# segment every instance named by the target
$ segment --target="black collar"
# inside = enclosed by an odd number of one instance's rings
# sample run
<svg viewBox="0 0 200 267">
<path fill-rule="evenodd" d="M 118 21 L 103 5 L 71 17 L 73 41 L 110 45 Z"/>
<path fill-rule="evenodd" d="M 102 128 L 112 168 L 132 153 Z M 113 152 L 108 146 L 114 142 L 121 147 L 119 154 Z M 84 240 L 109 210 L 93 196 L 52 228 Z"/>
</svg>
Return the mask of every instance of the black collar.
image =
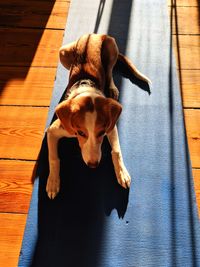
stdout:
<svg viewBox="0 0 200 267">
<path fill-rule="evenodd" d="M 74 83 L 71 87 L 67 92 L 65 99 L 70 98 L 74 98 L 79 95 L 88 91 L 90 91 L 91 90 L 87 88 L 83 88 L 85 87 L 83 86 L 92 88 L 94 92 L 102 96 L 104 96 L 104 94 L 98 89 L 96 84 L 95 83 L 95 82 L 90 79 L 81 79 Z"/>
<path fill-rule="evenodd" d="M 87 86 L 91 87 L 96 88 L 96 86 L 95 82 L 90 79 L 82 79 L 78 81 L 74 84 L 73 85 L 71 88 L 71 89 L 74 88 L 75 89 L 76 87 L 76 89 L 80 86 Z"/>
</svg>

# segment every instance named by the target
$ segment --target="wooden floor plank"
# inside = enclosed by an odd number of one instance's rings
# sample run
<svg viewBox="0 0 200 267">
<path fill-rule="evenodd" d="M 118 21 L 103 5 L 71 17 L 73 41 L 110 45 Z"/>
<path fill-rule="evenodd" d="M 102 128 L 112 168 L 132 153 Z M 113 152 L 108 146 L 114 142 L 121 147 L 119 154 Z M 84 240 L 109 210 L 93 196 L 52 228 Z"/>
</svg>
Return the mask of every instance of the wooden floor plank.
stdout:
<svg viewBox="0 0 200 267">
<path fill-rule="evenodd" d="M 21 105 L 44 106 L 48 106 L 49 104 L 53 89 L 54 82 L 56 73 L 56 68 L 49 68 L 19 67 L 21 68 L 15 67 L 0 67 L 0 105 Z"/>
<path fill-rule="evenodd" d="M 28 211 L 32 190 L 32 175 L 34 171 L 36 162 L 19 161 L 15 160 L 0 160 L 0 212 L 9 213 L 7 212 L 16 213 L 27 213 Z"/>
<path fill-rule="evenodd" d="M 182 88 L 183 106 L 185 107 L 196 108 L 200 108 L 200 70 L 182 70 L 181 72 L 182 84 Z"/>
<path fill-rule="evenodd" d="M 197 8 L 198 4 L 198 0 L 167 0 L 168 5 L 171 6 L 169 5 L 184 6 L 190 7 L 192 6 L 196 6 Z"/>
<path fill-rule="evenodd" d="M 173 25 L 173 34 L 200 34 L 199 18 L 198 14 L 199 12 L 199 8 L 197 7 L 178 7 L 172 9 L 173 15 L 172 23 Z M 169 7 L 170 11 L 169 14 L 171 11 L 171 7 Z"/>
<path fill-rule="evenodd" d="M 0 138 L 1 142 L 0 151 L 0 158 L 17 159 L 23 159 L 36 160 L 38 156 L 44 132 L 45 124 L 47 116 L 48 108 L 19 107 L 9 106 L 10 107 L 0 106 Z"/>
<path fill-rule="evenodd" d="M 189 146 L 191 159 L 192 163 L 192 166 L 196 168 L 200 168 L 200 109 L 186 109 L 184 110 L 185 118 L 186 128 Z"/>
<path fill-rule="evenodd" d="M 28 216 L 21 214 L 4 214 L 0 213 L 0 262 L 0 266 L 5 267 L 16 267 L 18 262 L 18 256 L 20 252 L 25 223 L 26 221 L 26 217 Z"/>
<path fill-rule="evenodd" d="M 37 1 L 31 0 L 33 1 L 21 0 L 9 0 L 9 5 L 7 1 L 2 1 L 0 5 L 0 27 L 4 26 L 5 27 L 31 27 L 44 28 L 65 29 L 66 19 L 69 7 L 69 2 L 49 1 Z"/>
<path fill-rule="evenodd" d="M 196 198 L 198 209 L 198 213 L 200 217 L 200 169 L 193 169 L 194 185 L 195 186 Z"/>
<path fill-rule="evenodd" d="M 58 51 L 61 45 L 63 37 L 63 31 L 33 29 L 0 28 L 0 66 L 34 66 L 53 67 L 57 67 L 58 59 Z"/>
<path fill-rule="evenodd" d="M 198 36 L 192 35 L 194 36 L 186 35 L 180 35 L 176 36 L 177 35 L 173 36 L 173 40 L 175 53 L 178 63 L 178 53 L 180 54 L 180 69 L 195 70 L 200 70 L 200 48 L 199 50 L 200 44 L 200 36 L 196 35 Z M 179 49 L 176 48 L 179 47 Z M 179 65 L 177 65 L 178 66 L 179 68 Z"/>
</svg>

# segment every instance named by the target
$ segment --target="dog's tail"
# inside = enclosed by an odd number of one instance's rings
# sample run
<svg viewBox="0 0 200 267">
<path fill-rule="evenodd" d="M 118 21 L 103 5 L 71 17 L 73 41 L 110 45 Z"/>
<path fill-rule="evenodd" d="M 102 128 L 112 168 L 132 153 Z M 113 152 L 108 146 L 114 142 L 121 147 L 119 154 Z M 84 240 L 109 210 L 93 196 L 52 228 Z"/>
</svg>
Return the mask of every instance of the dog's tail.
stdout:
<svg viewBox="0 0 200 267">
<path fill-rule="evenodd" d="M 150 86 L 151 84 L 151 80 L 139 71 L 127 57 L 120 53 L 118 55 L 118 61 L 124 65 L 126 66 L 124 67 L 128 67 L 129 71 L 137 78 L 149 84 Z"/>
</svg>

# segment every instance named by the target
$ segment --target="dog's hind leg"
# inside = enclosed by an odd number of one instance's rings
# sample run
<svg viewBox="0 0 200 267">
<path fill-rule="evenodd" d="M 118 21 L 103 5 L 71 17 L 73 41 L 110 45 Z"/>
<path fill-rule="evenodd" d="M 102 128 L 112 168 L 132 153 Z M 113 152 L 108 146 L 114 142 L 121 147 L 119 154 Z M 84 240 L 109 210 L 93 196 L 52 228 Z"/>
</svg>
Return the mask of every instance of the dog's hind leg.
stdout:
<svg viewBox="0 0 200 267">
<path fill-rule="evenodd" d="M 114 38 L 107 36 L 103 42 L 102 45 L 101 57 L 105 72 L 105 76 L 106 80 L 105 85 L 105 92 L 109 98 L 110 97 L 113 98 L 117 100 L 119 96 L 119 92 L 115 84 L 114 84 L 112 72 L 113 72 L 113 68 L 117 61 L 118 55 L 119 53 L 117 45 Z"/>
<path fill-rule="evenodd" d="M 75 52 L 77 44 L 77 41 L 70 43 L 61 47 L 59 51 L 60 60 L 63 66 L 69 70 L 71 66 L 74 62 L 75 56 Z"/>
</svg>

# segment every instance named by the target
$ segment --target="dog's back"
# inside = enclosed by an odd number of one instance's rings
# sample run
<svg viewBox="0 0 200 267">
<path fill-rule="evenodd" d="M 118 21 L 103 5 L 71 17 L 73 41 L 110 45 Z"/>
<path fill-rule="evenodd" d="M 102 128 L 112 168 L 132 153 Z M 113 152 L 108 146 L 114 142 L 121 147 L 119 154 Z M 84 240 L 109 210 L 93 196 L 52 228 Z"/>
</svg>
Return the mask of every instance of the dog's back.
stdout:
<svg viewBox="0 0 200 267">
<path fill-rule="evenodd" d="M 106 37 L 106 35 L 94 34 L 90 34 L 88 35 L 83 35 L 77 42 L 74 51 L 74 61 L 71 67 L 70 72 L 69 83 L 68 88 L 70 88 L 73 84 L 79 80 L 84 79 L 90 79 L 96 83 L 98 89 L 102 90 L 103 91 L 104 90 L 105 80 L 105 74 L 104 69 L 102 65 L 101 53 L 102 45 L 103 42 Z"/>
</svg>

